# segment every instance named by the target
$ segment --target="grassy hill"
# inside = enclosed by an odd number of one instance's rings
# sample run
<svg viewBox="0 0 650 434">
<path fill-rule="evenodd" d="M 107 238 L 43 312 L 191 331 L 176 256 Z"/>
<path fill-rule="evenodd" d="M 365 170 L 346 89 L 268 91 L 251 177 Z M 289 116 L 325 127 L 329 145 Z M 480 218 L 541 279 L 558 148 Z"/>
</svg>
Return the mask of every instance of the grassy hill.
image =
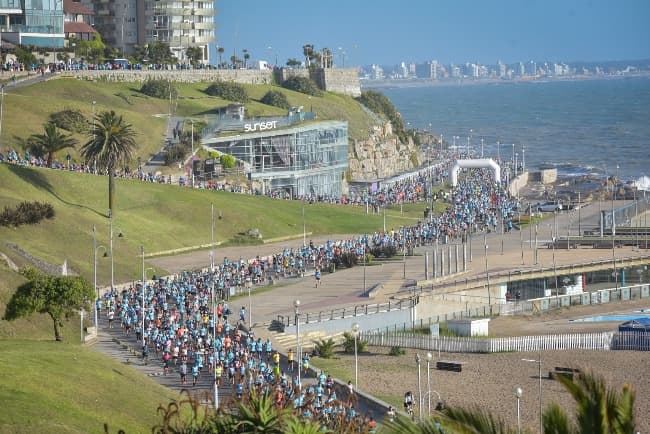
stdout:
<svg viewBox="0 0 650 434">
<path fill-rule="evenodd" d="M 49 120 L 50 114 L 66 109 L 78 109 L 90 119 L 93 112 L 92 101 L 96 102 L 95 113 L 105 110 L 114 110 L 132 124 L 137 134 L 138 149 L 134 157 L 133 168 L 137 158 L 147 159 L 162 147 L 170 105 L 168 100 L 149 97 L 139 92 L 140 83 L 120 83 L 96 82 L 68 77 L 60 77 L 48 81 L 24 87 L 6 88 L 3 105 L 2 152 L 9 148 L 20 150 L 17 139 L 25 139 L 32 134 L 41 133 L 43 124 Z M 272 85 L 244 85 L 251 99 L 246 105 L 249 116 L 281 114 L 286 111 L 257 102 L 271 89 L 283 91 L 292 106 L 312 107 L 320 119 L 349 121 L 349 135 L 351 139 L 367 138 L 373 122 L 370 117 L 353 98 L 327 92 L 321 97 L 313 97 Z M 215 113 L 215 108 L 227 105 L 228 101 L 207 95 L 204 91 L 210 83 L 177 83 L 178 99 L 173 104 L 173 111 L 176 115 L 197 118 Z M 77 151 L 68 149 L 59 153 L 58 158 L 62 160 L 68 152 L 76 160 L 78 156 Z M 82 145 L 89 137 L 75 133 L 75 137 Z"/>
<path fill-rule="evenodd" d="M 104 433 L 103 423 L 109 423 L 109 432 L 115 433 L 122 429 L 129 433 L 140 433 L 151 432 L 151 427 L 160 422 L 155 411 L 160 403 L 166 405 L 178 395 L 129 367 L 109 359 L 91 349 L 76 345 L 50 341 L 0 340 L 0 370 L 3 374 L 0 401 L 3 407 L 0 413 L 0 433 Z"/>
</svg>

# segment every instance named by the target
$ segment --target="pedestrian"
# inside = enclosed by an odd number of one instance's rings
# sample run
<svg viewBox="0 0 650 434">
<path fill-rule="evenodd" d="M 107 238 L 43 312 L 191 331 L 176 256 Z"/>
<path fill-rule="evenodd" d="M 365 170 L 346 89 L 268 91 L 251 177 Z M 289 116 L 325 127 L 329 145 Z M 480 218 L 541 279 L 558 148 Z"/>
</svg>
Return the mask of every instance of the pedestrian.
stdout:
<svg viewBox="0 0 650 434">
<path fill-rule="evenodd" d="M 315 277 L 315 286 L 316 288 L 320 286 L 321 282 L 321 272 L 319 267 L 317 267 L 314 275 Z"/>
<path fill-rule="evenodd" d="M 183 361 L 179 369 L 179 371 L 181 379 L 181 384 L 184 385 L 186 384 L 187 380 L 186 381 L 187 371 L 187 366 L 185 362 Z"/>
<path fill-rule="evenodd" d="M 293 349 L 290 349 L 288 353 L 287 357 L 289 368 L 292 372 L 294 369 L 294 360 L 295 354 Z"/>
</svg>

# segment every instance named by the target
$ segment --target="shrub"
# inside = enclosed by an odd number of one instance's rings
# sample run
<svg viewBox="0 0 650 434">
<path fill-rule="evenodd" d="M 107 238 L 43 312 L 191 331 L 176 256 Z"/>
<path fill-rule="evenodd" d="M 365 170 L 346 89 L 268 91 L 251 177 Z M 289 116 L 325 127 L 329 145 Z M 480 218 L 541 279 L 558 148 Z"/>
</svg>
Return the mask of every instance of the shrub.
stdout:
<svg viewBox="0 0 650 434">
<path fill-rule="evenodd" d="M 205 91 L 208 95 L 222 98 L 231 101 L 244 103 L 249 101 L 248 93 L 244 87 L 236 83 L 221 81 L 217 81 L 209 86 Z"/>
<path fill-rule="evenodd" d="M 221 165 L 224 170 L 226 169 L 230 169 L 235 167 L 235 159 L 232 155 L 226 154 L 221 154 L 219 158 Z"/>
<path fill-rule="evenodd" d="M 344 336 L 344 341 L 343 345 L 345 353 L 350 354 L 354 354 L 355 350 L 355 339 L 354 334 L 349 332 L 345 332 L 343 336 Z M 357 344 L 357 353 L 366 352 L 367 343 L 357 338 L 356 342 Z"/>
<path fill-rule="evenodd" d="M 158 79 L 147 79 L 143 84 L 140 90 L 140 92 L 151 97 L 163 99 L 166 99 L 170 97 L 170 92 L 172 98 L 177 97 L 177 91 L 172 82 L 168 80 Z"/>
<path fill-rule="evenodd" d="M 377 258 L 379 257 L 390 258 L 396 255 L 397 251 L 396 247 L 394 246 L 380 246 L 376 247 L 373 247 L 370 252 L 371 252 L 373 256 Z"/>
<path fill-rule="evenodd" d="M 377 91 L 368 90 L 362 92 L 361 96 L 357 98 L 359 102 L 375 113 L 383 115 L 390 121 L 395 135 L 397 135 L 402 143 L 407 143 L 408 137 L 404 127 L 403 121 L 400 114 L 388 97 Z"/>
<path fill-rule="evenodd" d="M 176 145 L 169 146 L 166 151 L 165 158 L 165 164 L 170 165 L 184 160 L 189 148 L 182 144 L 174 144 Z"/>
<path fill-rule="evenodd" d="M 306 94 L 314 96 L 322 96 L 323 93 L 312 80 L 308 79 L 310 78 L 294 76 L 286 80 L 282 83 L 282 87 L 295 91 Z"/>
<path fill-rule="evenodd" d="M 270 90 L 264 95 L 260 101 L 264 104 L 284 109 L 290 109 L 290 105 L 287 99 L 285 94 L 279 91 L 275 90 Z"/>
<path fill-rule="evenodd" d="M 331 338 L 326 340 L 321 338 L 319 341 L 314 341 L 315 347 L 315 351 L 319 357 L 328 359 L 333 357 L 334 353 L 335 341 Z"/>
<path fill-rule="evenodd" d="M 69 131 L 69 132 L 84 133 L 89 130 L 89 122 L 79 109 L 65 109 L 50 115 L 50 120 L 59 128 Z"/>
<path fill-rule="evenodd" d="M 342 265 L 347 268 L 351 268 L 357 265 L 358 261 L 357 255 L 353 253 L 343 253 L 341 256 L 340 264 L 338 265 Z"/>
<path fill-rule="evenodd" d="M 38 224 L 44 219 L 54 219 L 55 213 L 53 206 L 49 203 L 31 202 L 25 202 L 20 203 L 14 210 L 6 206 L 0 215 L 0 226 L 19 226 L 27 224 Z"/>
<path fill-rule="evenodd" d="M 397 346 L 392 346 L 388 354 L 392 356 L 400 356 L 405 354 L 405 350 L 401 349 L 401 347 Z"/>
</svg>

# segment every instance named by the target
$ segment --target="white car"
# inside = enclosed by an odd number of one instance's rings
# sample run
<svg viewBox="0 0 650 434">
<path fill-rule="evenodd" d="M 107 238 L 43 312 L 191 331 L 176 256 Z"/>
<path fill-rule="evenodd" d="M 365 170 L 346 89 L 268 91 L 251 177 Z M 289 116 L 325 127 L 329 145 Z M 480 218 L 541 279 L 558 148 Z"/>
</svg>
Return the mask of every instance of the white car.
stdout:
<svg viewBox="0 0 650 434">
<path fill-rule="evenodd" d="M 542 212 L 550 212 L 561 211 L 563 208 L 561 203 L 559 202 L 554 202 L 550 201 L 548 202 L 538 203 L 536 206 L 537 211 Z"/>
</svg>

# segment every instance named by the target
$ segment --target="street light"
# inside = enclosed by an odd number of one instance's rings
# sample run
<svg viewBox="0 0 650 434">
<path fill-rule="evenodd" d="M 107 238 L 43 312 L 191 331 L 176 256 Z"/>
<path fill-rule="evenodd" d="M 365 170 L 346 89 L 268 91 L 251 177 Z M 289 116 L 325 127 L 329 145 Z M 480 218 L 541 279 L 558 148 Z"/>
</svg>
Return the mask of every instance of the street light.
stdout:
<svg viewBox="0 0 650 434">
<path fill-rule="evenodd" d="M 531 359 L 521 359 L 522 361 L 529 362 L 537 363 L 538 365 L 539 388 L 538 392 L 539 398 L 539 430 L 540 434 L 543 434 L 543 424 L 542 401 L 542 377 L 541 370 L 542 366 L 541 355 L 541 350 L 539 354 L 537 360 Z"/>
<path fill-rule="evenodd" d="M 417 354 L 416 352 L 415 359 L 418 369 L 418 395 L 419 393 L 418 409 L 419 419 L 421 423 L 422 421 L 422 404 L 423 402 L 421 384 L 421 358 L 418 352 Z"/>
<path fill-rule="evenodd" d="M 515 387 L 514 392 L 516 399 L 516 404 L 517 424 L 517 434 L 521 434 L 520 419 L 520 399 L 522 395 L 523 391 L 520 387 Z"/>
<path fill-rule="evenodd" d="M 354 337 L 354 343 L 355 365 L 355 386 L 359 391 L 358 374 L 358 352 L 357 345 L 359 329 L 359 324 L 355 322 L 355 323 L 352 324 L 352 330 Z"/>
<path fill-rule="evenodd" d="M 485 250 L 485 265 L 486 277 L 487 285 L 488 299 L 488 303 L 490 307 L 490 311 L 491 309 L 491 299 L 490 282 L 489 278 L 488 257 L 488 253 L 487 255 L 488 249 L 488 245 L 486 242 L 484 246 Z"/>
<path fill-rule="evenodd" d="M 430 393 L 431 395 L 430 378 L 430 363 L 432 359 L 432 354 L 428 351 L 426 355 L 427 367 L 427 385 L 428 407 L 428 411 L 427 415 L 428 417 L 431 413 L 431 398 Z"/>
<path fill-rule="evenodd" d="M 96 228 L 97 227 L 93 226 L 93 241 L 94 263 L 94 282 L 95 294 L 96 298 L 95 303 L 94 319 L 96 332 L 98 329 L 98 315 L 97 302 L 99 299 L 99 293 L 97 285 L 97 252 L 100 248 L 104 248 L 104 255 L 106 255 L 106 247 L 102 245 L 97 246 L 96 235 Z"/>
<path fill-rule="evenodd" d="M 295 315 L 296 335 L 296 353 L 298 360 L 298 386 L 299 390 L 296 392 L 300 393 L 301 385 L 301 373 L 302 359 L 300 343 L 299 322 L 299 314 L 300 300 L 296 299 L 293 304 L 294 304 Z"/>
<path fill-rule="evenodd" d="M 95 112 L 96 102 L 94 99 L 92 102 L 92 129 L 93 143 L 95 139 Z"/>
</svg>

